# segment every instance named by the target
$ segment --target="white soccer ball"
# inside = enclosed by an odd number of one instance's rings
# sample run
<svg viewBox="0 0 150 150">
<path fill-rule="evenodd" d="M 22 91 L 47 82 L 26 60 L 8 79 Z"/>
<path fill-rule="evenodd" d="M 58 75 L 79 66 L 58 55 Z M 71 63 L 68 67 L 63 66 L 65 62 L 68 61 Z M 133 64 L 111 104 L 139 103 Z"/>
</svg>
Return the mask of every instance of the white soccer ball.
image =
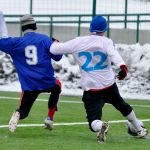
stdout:
<svg viewBox="0 0 150 150">
<path fill-rule="evenodd" d="M 131 132 L 136 133 L 137 131 L 137 130 L 133 125 L 131 122 L 127 121 L 127 128 L 130 129 Z M 144 125 L 142 121 L 138 120 L 138 121 L 143 128 L 144 126 Z"/>
</svg>

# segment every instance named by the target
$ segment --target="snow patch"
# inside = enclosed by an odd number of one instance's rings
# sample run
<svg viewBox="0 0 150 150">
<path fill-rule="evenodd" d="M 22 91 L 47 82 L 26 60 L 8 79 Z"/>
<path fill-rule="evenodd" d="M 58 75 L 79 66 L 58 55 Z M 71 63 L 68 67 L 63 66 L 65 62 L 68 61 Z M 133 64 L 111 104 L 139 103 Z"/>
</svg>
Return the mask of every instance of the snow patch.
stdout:
<svg viewBox="0 0 150 150">
<path fill-rule="evenodd" d="M 118 86 L 121 94 L 124 98 L 135 99 L 150 99 L 150 44 L 141 45 L 139 44 L 130 45 L 122 44 L 116 44 L 116 48 L 119 52 L 128 66 L 129 67 L 129 71 L 128 75 L 125 80 L 122 81 L 116 80 Z M 53 65 L 55 69 L 55 74 L 62 82 L 62 94 L 65 95 L 82 95 L 83 91 L 81 88 L 80 81 L 80 73 L 78 65 L 75 62 L 72 56 L 73 55 L 64 55 L 61 61 L 57 62 L 53 62 Z M 3 53 L 0 53 L 0 71 L 1 69 L 0 76 L 0 91 L 21 91 L 21 88 L 16 75 L 14 78 L 10 78 L 12 74 L 14 74 L 15 69 L 11 69 L 14 71 L 12 72 L 8 72 L 7 69 L 9 68 L 13 68 L 13 66 L 9 57 L 2 57 Z M 113 70 L 117 73 L 119 71 L 115 70 Z M 2 65 L 2 63 L 7 63 L 4 65 Z M 1 67 L 5 66 L 5 68 Z M 7 76 L 7 81 L 6 79 Z"/>
</svg>

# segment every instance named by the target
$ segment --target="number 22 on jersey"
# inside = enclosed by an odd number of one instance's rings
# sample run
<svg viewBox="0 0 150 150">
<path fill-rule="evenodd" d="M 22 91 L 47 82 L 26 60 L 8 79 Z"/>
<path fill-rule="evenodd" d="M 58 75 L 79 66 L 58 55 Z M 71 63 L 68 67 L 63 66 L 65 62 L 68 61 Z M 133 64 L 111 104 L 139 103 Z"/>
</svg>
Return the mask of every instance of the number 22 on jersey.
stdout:
<svg viewBox="0 0 150 150">
<path fill-rule="evenodd" d="M 107 68 L 107 64 L 106 66 L 105 64 L 107 60 L 107 55 L 105 53 L 98 51 L 94 51 L 96 52 L 82 52 L 78 53 L 78 57 L 81 58 L 79 57 L 84 57 L 85 59 L 85 61 L 81 67 L 84 71 L 88 72 L 90 71 L 101 70 Z M 92 61 L 95 60 L 97 61 Z M 94 62 L 96 63 L 93 63 Z"/>
</svg>

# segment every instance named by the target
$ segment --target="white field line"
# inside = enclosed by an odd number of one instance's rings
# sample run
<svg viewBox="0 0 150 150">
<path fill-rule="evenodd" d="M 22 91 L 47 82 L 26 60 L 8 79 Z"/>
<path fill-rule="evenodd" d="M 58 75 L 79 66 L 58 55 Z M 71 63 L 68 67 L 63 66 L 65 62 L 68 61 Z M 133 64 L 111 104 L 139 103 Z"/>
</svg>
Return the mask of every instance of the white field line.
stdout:
<svg viewBox="0 0 150 150">
<path fill-rule="evenodd" d="M 71 123 L 54 123 L 54 126 L 64 126 L 79 125 L 86 125 L 89 123 L 87 122 L 75 122 Z M 18 127 L 39 127 L 44 126 L 44 124 L 18 124 Z M 112 120 L 114 121 L 110 121 L 108 122 L 112 124 L 115 123 L 124 123 L 128 120 Z M 143 119 L 140 121 L 146 122 L 150 122 L 150 119 Z M 0 125 L 0 128 L 6 128 L 9 126 L 7 125 Z"/>
<path fill-rule="evenodd" d="M 58 102 L 65 103 L 69 103 L 80 104 L 84 102 L 80 101 L 69 101 L 61 100 Z M 2 97 L 2 99 L 6 99 L 19 100 L 19 96 L 18 98 L 16 97 L 10 97 L 0 96 L 0 100 Z M 139 107 L 150 108 L 150 105 L 130 105 L 134 107 Z M 49 100 L 43 99 L 37 99 L 37 101 L 43 102 L 47 102 Z M 109 105 L 111 104 L 106 104 Z"/>
<path fill-rule="evenodd" d="M 2 97 L 2 99 L 6 99 L 19 100 L 19 96 L 18 98 L 16 97 L 10 97 L 0 96 L 0 100 Z M 61 100 L 58 102 L 69 103 L 82 103 L 84 102 L 78 101 L 65 101 Z M 37 101 L 41 101 L 40 102 L 42 101 L 45 102 L 49 101 L 45 99 L 37 99 Z"/>
</svg>

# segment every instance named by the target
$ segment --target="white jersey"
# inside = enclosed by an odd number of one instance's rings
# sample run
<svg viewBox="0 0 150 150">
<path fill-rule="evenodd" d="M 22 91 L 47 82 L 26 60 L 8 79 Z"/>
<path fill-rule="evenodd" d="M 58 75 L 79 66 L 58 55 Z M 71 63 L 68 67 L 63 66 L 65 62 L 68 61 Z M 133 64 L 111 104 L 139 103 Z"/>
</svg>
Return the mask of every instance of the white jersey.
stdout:
<svg viewBox="0 0 150 150">
<path fill-rule="evenodd" d="M 83 89 L 87 91 L 88 90 L 99 90 L 104 89 L 114 84 L 115 80 L 115 75 L 112 69 L 111 65 L 112 61 L 115 65 L 119 66 L 125 64 L 122 58 L 119 54 L 115 49 L 112 40 L 108 38 L 103 36 L 93 35 L 88 35 L 90 36 L 78 37 L 76 38 L 67 42 L 63 43 L 54 42 L 50 48 L 50 52 L 54 54 L 72 54 L 80 67 L 81 75 L 81 84 Z"/>
</svg>

